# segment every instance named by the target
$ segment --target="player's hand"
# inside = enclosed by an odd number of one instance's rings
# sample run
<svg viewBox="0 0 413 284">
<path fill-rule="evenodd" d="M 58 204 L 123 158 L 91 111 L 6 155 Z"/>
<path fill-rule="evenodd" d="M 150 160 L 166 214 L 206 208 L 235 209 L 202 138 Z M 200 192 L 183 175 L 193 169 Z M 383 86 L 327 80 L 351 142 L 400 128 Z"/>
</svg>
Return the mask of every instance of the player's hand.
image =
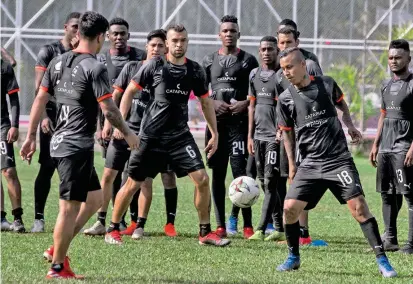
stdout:
<svg viewBox="0 0 413 284">
<path fill-rule="evenodd" d="M 20 150 L 20 155 L 23 161 L 27 161 L 30 166 L 32 158 L 32 157 L 36 150 L 36 140 L 31 138 L 27 138 L 24 142 Z"/>
<path fill-rule="evenodd" d="M 7 141 L 8 143 L 12 143 L 18 140 L 19 135 L 19 131 L 18 128 L 14 127 L 11 127 L 8 132 L 7 137 Z"/>
<path fill-rule="evenodd" d="M 135 134 L 131 132 L 130 133 L 130 134 L 124 136 L 125 141 L 127 142 L 129 146 L 128 150 L 137 150 L 139 147 L 140 141 L 140 137 L 139 137 Z"/>
<path fill-rule="evenodd" d="M 217 151 L 218 145 L 218 135 L 212 135 L 211 139 L 209 140 L 207 145 L 205 149 L 204 150 L 207 155 L 207 157 L 209 160 L 216 151 Z"/>
<path fill-rule="evenodd" d="M 50 118 L 47 117 L 43 119 L 41 123 L 41 129 L 43 133 L 48 134 L 50 133 L 51 134 L 54 130 L 52 126 L 52 122 L 51 122 Z"/>
<path fill-rule="evenodd" d="M 377 167 L 377 159 L 378 149 L 377 145 L 373 144 L 372 150 L 371 151 L 369 155 L 369 159 L 371 164 L 372 164 L 373 167 Z"/>
<path fill-rule="evenodd" d="M 236 102 L 233 104 L 229 106 L 229 108 L 232 113 L 233 114 L 237 114 L 241 113 L 246 112 L 247 108 L 248 108 L 249 102 L 250 101 L 246 100 L 244 101 L 240 101 Z"/>
<path fill-rule="evenodd" d="M 72 47 L 72 49 L 78 48 L 77 47 L 79 43 L 79 39 L 77 35 L 73 38 L 72 39 L 70 43 Z"/>
<path fill-rule="evenodd" d="M 103 131 L 102 129 L 101 136 L 103 140 L 105 140 L 109 141 L 111 139 L 112 131 L 112 127 L 110 123 L 106 120 L 104 124 Z"/>
<path fill-rule="evenodd" d="M 291 185 L 293 178 L 294 180 L 295 175 L 297 171 L 297 168 L 295 164 L 293 164 L 291 165 L 290 163 L 289 168 L 289 175 L 288 180 L 289 178 L 289 182 Z"/>
<path fill-rule="evenodd" d="M 362 139 L 362 134 L 354 127 L 348 129 L 348 133 L 352 139 L 351 144 L 357 144 L 361 143 Z"/>
<path fill-rule="evenodd" d="M 118 140 L 120 140 L 124 139 L 124 137 L 123 133 L 122 133 L 117 129 L 115 129 L 113 133 L 114 138 Z"/>
<path fill-rule="evenodd" d="M 104 147 L 104 140 L 102 138 L 102 132 L 101 130 L 97 130 L 95 134 L 95 137 L 97 141 L 100 146 Z"/>
<path fill-rule="evenodd" d="M 407 153 L 404 161 L 404 165 L 407 167 L 409 167 L 413 165 L 413 149 L 411 146 L 409 150 Z"/>
<path fill-rule="evenodd" d="M 247 143 L 248 148 L 248 152 L 250 155 L 254 155 L 255 151 L 254 153 L 254 142 L 252 138 L 248 138 L 248 145 Z"/>
<path fill-rule="evenodd" d="M 275 143 L 276 142 L 278 144 L 280 144 L 282 137 L 282 130 L 280 129 L 278 129 L 276 133 Z"/>
<path fill-rule="evenodd" d="M 214 105 L 215 111 L 218 117 L 219 116 L 229 112 L 229 107 L 231 106 L 223 101 L 218 100 L 214 100 Z"/>
</svg>

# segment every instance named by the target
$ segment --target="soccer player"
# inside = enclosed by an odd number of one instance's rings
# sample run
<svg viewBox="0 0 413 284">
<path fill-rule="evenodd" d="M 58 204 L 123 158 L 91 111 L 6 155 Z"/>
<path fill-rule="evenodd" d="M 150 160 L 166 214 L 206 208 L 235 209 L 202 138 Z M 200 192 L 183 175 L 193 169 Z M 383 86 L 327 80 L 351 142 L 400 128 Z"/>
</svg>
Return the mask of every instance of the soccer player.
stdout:
<svg viewBox="0 0 413 284">
<path fill-rule="evenodd" d="M 41 127 L 39 131 L 40 141 L 40 152 L 38 161 L 40 165 L 39 171 L 34 184 L 34 190 L 35 216 L 34 223 L 31 229 L 32 233 L 44 232 L 44 211 L 46 202 L 51 186 L 51 179 L 55 170 L 55 165 L 50 155 L 50 142 L 56 123 L 56 104 L 52 97 L 46 107 L 46 111 L 41 122 Z M 64 26 L 64 35 L 62 39 L 42 47 L 39 51 L 35 67 L 35 79 L 36 95 L 40 86 L 42 79 L 47 68 L 52 59 L 76 47 L 78 43 L 77 34 L 80 15 L 78 12 L 71 12 L 66 18 Z"/>
<path fill-rule="evenodd" d="M 8 193 L 11 201 L 12 209 L 12 214 L 14 217 L 14 221 L 11 225 L 6 219 L 6 213 L 4 207 L 4 194 L 2 180 L 1 183 L 1 231 L 7 231 L 11 230 L 18 233 L 22 233 L 26 231 L 22 220 L 23 211 L 21 203 L 21 187 L 16 168 L 13 143 L 18 140 L 19 132 L 19 122 L 20 108 L 18 92 L 19 92 L 19 87 L 12 66 L 1 58 L 1 139 L 0 143 L 1 171 L 7 183 Z M 9 96 L 10 109 L 12 118 L 10 122 L 7 100 L 6 96 Z"/>
<path fill-rule="evenodd" d="M 113 102 L 106 67 L 96 59 L 96 55 L 103 45 L 106 32 L 109 24 L 105 18 L 96 12 L 84 12 L 79 21 L 79 44 L 77 48 L 53 59 L 47 69 L 31 111 L 28 133 L 20 152 L 21 157 L 30 162 L 32 156 L 36 149 L 36 129 L 50 94 L 56 97 L 57 111 L 57 125 L 51 141 L 51 154 L 56 164 L 60 179 L 60 191 L 59 212 L 54 231 L 54 246 L 48 250 L 52 255 L 52 266 L 48 273 L 46 278 L 79 278 L 71 269 L 66 254 L 73 238 L 92 215 L 101 205 L 102 195 L 98 178 L 94 166 L 94 134 L 96 130 L 97 112 L 99 106 L 108 120 L 123 133 L 131 149 L 137 148 L 139 138 L 131 131 L 122 118 L 119 110 Z"/>
<path fill-rule="evenodd" d="M 146 178 L 153 178 L 169 163 L 179 178 L 189 174 L 195 186 L 194 202 L 198 212 L 200 226 L 199 243 L 217 246 L 226 246 L 231 242 L 220 237 L 215 233 L 211 231 L 210 218 L 210 199 L 209 178 L 205 170 L 201 154 L 188 127 L 188 100 L 191 89 L 199 99 L 212 136 L 205 150 L 208 158 L 216 151 L 218 140 L 215 116 L 212 102 L 208 97 L 208 90 L 204 71 L 200 65 L 185 57 L 188 44 L 188 33 L 183 25 L 175 24 L 168 26 L 166 44 L 168 51 L 166 59 L 159 57 L 149 60 L 134 77 L 132 84 L 142 90 L 145 86 L 150 89 L 153 102 L 146 108 L 141 124 L 139 149 L 131 153 L 128 170 L 129 178 L 117 195 L 113 212 L 111 224 L 105 238 L 106 242 L 112 244 L 123 244 L 119 231 L 119 224 L 122 216 L 135 193 Z M 133 98 L 129 96 L 123 98 L 121 104 L 121 113 L 128 113 Z"/>
<path fill-rule="evenodd" d="M 113 85 L 125 65 L 130 61 L 143 61 L 146 57 L 146 52 L 137 48 L 128 46 L 128 41 L 130 37 L 129 30 L 129 25 L 127 21 L 121 18 L 114 18 L 109 23 L 109 30 L 107 35 L 110 45 L 109 50 L 104 53 L 98 55 L 98 60 L 102 62 L 107 66 L 109 79 L 111 86 Z M 106 219 L 107 208 L 108 208 L 110 201 L 110 195 L 112 192 L 112 201 L 114 202 L 116 195 L 120 188 L 122 179 L 122 169 L 115 178 L 113 185 L 102 186 L 104 198 L 102 207 L 98 210 L 98 221 L 100 221 L 103 227 Z M 108 122 L 104 128 L 104 122 L 105 120 L 101 112 L 99 112 L 99 120 L 97 136 L 102 148 L 103 157 L 106 158 L 107 149 L 111 138 L 112 127 Z M 129 232 L 133 232 L 136 223 L 138 210 L 137 201 L 137 194 L 130 205 L 130 213 L 132 222 L 129 229 L 127 226 L 123 216 L 121 224 L 121 229 Z M 94 232 L 93 227 L 87 231 L 92 235 L 101 234 L 100 230 Z M 102 183 L 109 179 L 105 176 L 102 176 Z"/>
<path fill-rule="evenodd" d="M 413 121 L 413 115 L 411 107 L 413 103 L 413 75 L 408 69 L 411 59 L 408 41 L 401 39 L 391 41 L 389 46 L 388 57 L 388 62 L 390 69 L 394 75 L 392 79 L 382 87 L 382 101 L 381 114 L 378 125 L 378 130 L 370 155 L 370 160 L 373 166 L 377 167 L 377 191 L 381 193 L 382 201 L 382 211 L 385 228 L 385 232 L 383 240 L 384 249 L 388 251 L 394 251 L 399 249 L 397 234 L 397 217 L 402 204 L 402 196 L 404 195 L 408 206 L 409 226 L 408 240 L 405 246 L 400 251 L 407 254 L 413 254 L 413 190 L 411 186 L 413 179 L 413 134 L 411 130 L 411 125 Z"/>
<path fill-rule="evenodd" d="M 206 72 L 208 83 L 211 83 L 212 92 L 211 97 L 214 101 L 219 137 L 218 151 L 208 159 L 208 165 L 212 170 L 212 190 L 217 226 L 217 234 L 224 238 L 228 234 L 237 234 L 239 207 L 233 206 L 227 228 L 225 222 L 225 206 L 226 190 L 225 181 L 229 159 L 234 179 L 246 175 L 246 170 L 248 154 L 247 148 L 248 124 L 248 108 L 249 102 L 247 98 L 249 87 L 249 73 L 259 65 L 254 56 L 237 47 L 237 41 L 240 37 L 238 20 L 235 16 L 227 15 L 222 17 L 219 29 L 219 37 L 222 42 L 222 47 L 217 51 L 203 58 L 203 66 Z M 243 208 L 242 212 L 244 220 L 244 237 L 249 238 L 253 233 L 251 208 Z M 206 129 L 206 143 L 211 139 L 210 131 Z"/>
<path fill-rule="evenodd" d="M 255 156 L 257 172 L 264 194 L 264 198 L 260 222 L 254 234 L 248 240 L 264 240 L 266 227 L 268 223 L 272 222 L 272 214 L 276 206 L 281 208 L 278 210 L 282 212 L 282 207 L 284 202 L 285 192 L 281 196 L 277 191 L 279 176 L 279 139 L 277 139 L 276 106 L 278 94 L 276 84 L 277 42 L 276 38 L 271 36 L 266 36 L 261 39 L 259 49 L 259 53 L 261 61 L 261 66 L 252 70 L 250 76 L 250 95 L 249 118 L 248 147 L 249 154 Z M 265 240 L 285 240 L 282 218 L 281 213 L 275 223 L 275 231 L 268 236 Z"/>
<path fill-rule="evenodd" d="M 347 204 L 353 216 L 359 223 L 364 234 L 376 255 L 379 271 L 386 277 L 395 277 L 397 274 L 391 266 L 385 254 L 380 236 L 377 222 L 369 210 L 364 195 L 357 170 L 347 146 L 346 138 L 337 114 L 336 108 L 343 112 L 343 122 L 347 127 L 353 143 L 359 143 L 361 139 L 361 134 L 353 125 L 346 102 L 340 89 L 331 77 L 323 76 L 311 79 L 306 69 L 305 60 L 299 48 L 288 48 L 280 53 L 280 65 L 285 75 L 292 85 L 279 96 L 277 111 L 279 124 L 282 129 L 289 163 L 289 178 L 293 181 L 286 195 L 284 207 L 285 232 L 289 251 L 289 255 L 285 262 L 277 267 L 277 271 L 290 271 L 300 268 L 299 240 L 300 234 L 299 215 L 304 209 L 309 210 L 315 207 L 328 187 L 341 204 Z M 296 139 L 303 159 L 297 169 L 295 162 L 295 143 Z"/>
<path fill-rule="evenodd" d="M 296 26 L 292 21 L 291 26 L 289 25 L 283 26 L 281 23 L 277 34 L 278 40 L 278 47 L 280 51 L 293 47 L 298 47 L 299 43 L 299 33 Z M 279 184 L 279 188 L 278 192 L 281 193 L 286 192 L 286 183 L 288 176 L 288 159 L 285 150 L 284 141 L 282 140 L 280 152 L 280 162 L 281 178 Z M 308 219 L 308 212 L 304 210 L 300 217 L 300 232 L 301 230 L 300 241 L 300 245 L 306 245 L 312 242 L 309 232 Z M 323 74 L 319 64 L 308 57 L 314 58 L 311 53 L 304 51 L 307 56 L 303 55 L 305 59 L 308 74 L 312 76 L 322 76 Z M 277 72 L 278 93 L 280 94 L 290 86 L 290 82 L 285 77 L 281 69 L 280 68 Z M 274 221 L 280 218 L 279 216 L 282 215 L 282 211 L 276 211 L 274 215 Z M 300 162 L 300 157 L 298 157 L 297 162 Z"/>
</svg>

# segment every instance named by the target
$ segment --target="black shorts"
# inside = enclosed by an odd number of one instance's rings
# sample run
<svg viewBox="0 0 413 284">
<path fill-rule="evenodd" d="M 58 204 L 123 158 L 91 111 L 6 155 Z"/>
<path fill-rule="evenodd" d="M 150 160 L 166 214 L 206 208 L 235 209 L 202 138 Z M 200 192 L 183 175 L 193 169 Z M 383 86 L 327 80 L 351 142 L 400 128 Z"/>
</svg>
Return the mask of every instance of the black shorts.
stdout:
<svg viewBox="0 0 413 284">
<path fill-rule="evenodd" d="M 16 167 L 15 158 L 14 152 L 13 143 L 9 143 L 6 141 L 1 141 L 0 144 L 0 148 L 1 166 L 1 170 L 9 168 L 13 168 Z"/>
<path fill-rule="evenodd" d="M 147 178 L 155 178 L 158 173 L 164 172 L 168 172 L 168 165 L 170 165 L 170 171 L 174 171 L 178 178 L 183 177 L 192 172 L 205 168 L 200 151 L 191 133 L 188 132 L 172 140 L 141 138 L 139 149 L 132 151 L 129 161 L 128 173 L 131 178 L 137 181 L 143 181 Z"/>
<path fill-rule="evenodd" d="M 280 160 L 279 158 L 280 148 L 278 143 L 259 140 L 254 140 L 254 146 L 255 158 L 257 169 L 257 177 L 260 179 L 268 178 L 272 178 L 279 175 L 279 164 Z"/>
<path fill-rule="evenodd" d="M 54 158 L 59 176 L 60 180 L 60 184 L 59 188 L 60 194 L 60 199 L 65 200 L 70 200 L 82 202 L 85 202 L 89 191 L 93 191 L 101 189 L 100 183 L 94 165 L 94 151 L 82 152 L 69 156 L 65 157 Z"/>
<path fill-rule="evenodd" d="M 40 145 L 39 160 L 38 159 L 39 164 L 48 165 L 53 165 L 54 161 L 50 155 L 50 144 L 52 136 L 50 133 L 46 134 L 40 129 L 39 132 L 40 141 Z"/>
<path fill-rule="evenodd" d="M 248 126 L 245 120 L 240 120 L 239 124 L 234 124 L 228 125 L 223 122 L 218 123 L 218 148 L 214 155 L 207 161 L 207 165 L 212 169 L 216 168 L 218 170 L 227 169 L 228 161 L 229 160 L 234 177 L 245 176 L 248 156 L 249 156 L 247 148 Z M 211 137 L 211 133 L 207 127 L 205 138 L 205 146 Z"/>
<path fill-rule="evenodd" d="M 413 192 L 411 187 L 413 180 L 413 166 L 409 167 L 404 167 L 404 162 L 406 154 L 400 153 L 379 153 L 377 158 L 378 160 L 377 174 L 376 176 L 377 192 L 390 194 L 394 193 L 399 194 L 409 194 Z"/>
<path fill-rule="evenodd" d="M 360 181 L 358 172 L 352 158 L 346 158 L 342 159 L 338 158 L 337 159 L 326 161 L 315 161 L 303 160 L 299 167 L 286 196 L 286 200 L 293 199 L 308 202 L 305 210 L 309 210 L 315 207 L 328 188 L 342 205 L 348 201 L 360 195 L 364 195 Z"/>
<path fill-rule="evenodd" d="M 128 150 L 128 145 L 126 141 L 122 139 L 123 140 L 112 139 L 107 150 L 105 164 L 105 168 L 107 168 L 119 171 L 123 171 L 125 167 L 125 165 L 128 160 L 130 156 L 130 150 Z"/>
</svg>

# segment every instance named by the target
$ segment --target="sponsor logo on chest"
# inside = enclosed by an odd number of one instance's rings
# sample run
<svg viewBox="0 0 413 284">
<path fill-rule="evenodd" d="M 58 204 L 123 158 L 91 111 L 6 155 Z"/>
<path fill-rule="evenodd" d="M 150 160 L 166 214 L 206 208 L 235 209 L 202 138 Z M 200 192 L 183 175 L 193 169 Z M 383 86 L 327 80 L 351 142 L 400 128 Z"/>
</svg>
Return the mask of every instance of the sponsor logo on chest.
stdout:
<svg viewBox="0 0 413 284">
<path fill-rule="evenodd" d="M 176 88 L 172 89 L 166 89 L 166 93 L 169 94 L 173 94 L 188 95 L 189 92 L 184 90 L 181 90 L 180 83 L 176 85 Z"/>
<path fill-rule="evenodd" d="M 236 81 L 237 79 L 237 77 L 235 77 L 229 76 L 229 72 L 225 72 L 223 77 L 219 77 L 218 76 L 217 81 L 221 82 Z"/>
</svg>

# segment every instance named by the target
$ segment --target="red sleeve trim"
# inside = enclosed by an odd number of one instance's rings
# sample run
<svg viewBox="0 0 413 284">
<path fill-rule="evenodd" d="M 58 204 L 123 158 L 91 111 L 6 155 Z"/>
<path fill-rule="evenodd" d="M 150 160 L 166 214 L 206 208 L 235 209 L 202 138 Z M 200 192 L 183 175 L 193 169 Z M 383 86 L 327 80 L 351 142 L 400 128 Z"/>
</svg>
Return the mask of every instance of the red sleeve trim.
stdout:
<svg viewBox="0 0 413 284">
<path fill-rule="evenodd" d="M 248 96 L 249 100 L 253 100 L 252 101 L 256 100 L 256 97 L 252 95 L 250 95 Z"/>
<path fill-rule="evenodd" d="M 131 79 L 131 83 L 133 83 L 139 90 L 143 90 L 143 87 L 139 85 L 136 81 L 132 80 Z"/>
<path fill-rule="evenodd" d="M 205 93 L 205 94 L 200 96 L 200 98 L 205 98 L 209 97 L 209 92 Z"/>
<path fill-rule="evenodd" d="M 21 89 L 17 88 L 15 89 L 14 89 L 8 92 L 8 95 L 12 95 L 11 94 L 19 92 L 20 90 Z"/>
<path fill-rule="evenodd" d="M 100 102 L 106 99 L 111 98 L 112 98 L 112 94 L 111 93 L 107 93 L 109 94 L 106 94 L 98 98 L 97 99 L 98 102 Z"/>
<path fill-rule="evenodd" d="M 336 100 L 337 103 L 341 102 L 344 98 L 344 94 L 343 93 L 337 101 Z"/>
<path fill-rule="evenodd" d="M 275 97 L 275 101 L 278 101 L 278 97 Z"/>
<path fill-rule="evenodd" d="M 44 90 L 42 91 L 48 92 L 48 88 L 43 86 L 40 86 L 39 89 Z"/>
<path fill-rule="evenodd" d="M 40 70 L 45 71 L 48 69 L 46 67 L 42 66 L 38 66 L 40 65 L 36 66 L 35 65 L 35 69 L 39 69 Z"/>
<path fill-rule="evenodd" d="M 380 109 L 381 113 L 384 113 L 385 115 L 386 111 L 387 110 L 382 109 Z"/>
<path fill-rule="evenodd" d="M 124 90 L 118 86 L 114 85 L 112 87 L 122 93 L 124 92 Z"/>
<path fill-rule="evenodd" d="M 279 128 L 282 130 L 287 131 L 291 131 L 292 129 L 292 127 L 288 127 L 280 125 L 279 124 Z"/>
</svg>

